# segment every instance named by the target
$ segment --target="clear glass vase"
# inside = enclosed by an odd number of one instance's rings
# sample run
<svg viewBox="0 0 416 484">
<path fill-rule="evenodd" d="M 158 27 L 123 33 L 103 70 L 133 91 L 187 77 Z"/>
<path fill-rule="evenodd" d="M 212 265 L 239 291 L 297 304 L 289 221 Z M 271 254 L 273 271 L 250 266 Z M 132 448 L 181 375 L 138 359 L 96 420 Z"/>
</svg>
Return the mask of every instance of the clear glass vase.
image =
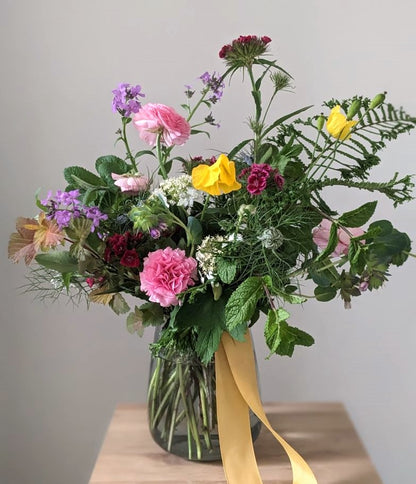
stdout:
<svg viewBox="0 0 416 484">
<path fill-rule="evenodd" d="M 148 416 L 150 431 L 156 443 L 166 451 L 189 460 L 200 461 L 213 461 L 221 459 L 217 426 L 215 382 L 215 365 L 213 360 L 207 365 L 203 364 L 195 354 L 186 355 L 172 354 L 167 353 L 156 357 L 152 356 L 151 360 L 148 393 Z M 258 437 L 261 427 L 261 423 L 254 414 L 250 414 L 251 429 L 253 441 Z M 158 336 L 160 329 L 156 328 L 155 341 Z"/>
</svg>

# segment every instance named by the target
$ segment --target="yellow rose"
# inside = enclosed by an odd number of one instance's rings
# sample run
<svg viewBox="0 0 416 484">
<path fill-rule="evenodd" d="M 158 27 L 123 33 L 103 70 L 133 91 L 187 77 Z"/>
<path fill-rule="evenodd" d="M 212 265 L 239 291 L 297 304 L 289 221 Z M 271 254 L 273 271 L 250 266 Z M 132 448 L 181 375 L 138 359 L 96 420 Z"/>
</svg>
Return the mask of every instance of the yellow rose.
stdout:
<svg viewBox="0 0 416 484">
<path fill-rule="evenodd" d="M 352 120 L 348 121 L 345 115 L 340 112 L 340 106 L 338 105 L 332 109 L 327 121 L 326 126 L 328 132 L 332 136 L 341 140 L 349 139 L 351 129 L 359 121 L 354 121 Z"/>
<path fill-rule="evenodd" d="M 226 155 L 221 154 L 213 165 L 209 166 L 203 164 L 199 165 L 192 170 L 192 183 L 195 188 L 211 195 L 219 195 L 228 193 L 237 190 L 241 189 L 241 184 L 236 181 L 235 165 L 234 162 L 229 160 Z"/>
</svg>

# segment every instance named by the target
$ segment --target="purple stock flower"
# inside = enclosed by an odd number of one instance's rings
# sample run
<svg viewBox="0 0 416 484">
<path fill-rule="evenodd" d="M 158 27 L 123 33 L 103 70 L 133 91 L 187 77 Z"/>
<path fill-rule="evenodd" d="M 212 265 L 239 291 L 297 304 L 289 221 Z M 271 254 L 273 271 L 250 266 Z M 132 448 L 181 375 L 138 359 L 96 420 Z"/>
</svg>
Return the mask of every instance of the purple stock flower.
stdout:
<svg viewBox="0 0 416 484">
<path fill-rule="evenodd" d="M 225 85 L 221 77 L 215 73 L 214 71 L 212 75 L 205 71 L 200 77 L 205 87 L 212 92 L 211 96 L 209 100 L 214 103 L 221 99 Z"/>
<path fill-rule="evenodd" d="M 107 220 L 108 216 L 100 211 L 98 207 L 94 206 L 89 207 L 85 206 L 84 209 L 84 213 L 87 218 L 92 220 L 91 232 L 95 232 L 94 231 L 99 225 L 101 220 Z"/>
<path fill-rule="evenodd" d="M 139 85 L 133 86 L 127 83 L 120 83 L 118 88 L 112 91 L 114 95 L 112 106 L 114 112 L 119 112 L 122 116 L 127 117 L 134 113 L 136 113 L 141 109 L 141 104 L 138 98 L 146 96 L 141 92 L 141 86 Z"/>
</svg>

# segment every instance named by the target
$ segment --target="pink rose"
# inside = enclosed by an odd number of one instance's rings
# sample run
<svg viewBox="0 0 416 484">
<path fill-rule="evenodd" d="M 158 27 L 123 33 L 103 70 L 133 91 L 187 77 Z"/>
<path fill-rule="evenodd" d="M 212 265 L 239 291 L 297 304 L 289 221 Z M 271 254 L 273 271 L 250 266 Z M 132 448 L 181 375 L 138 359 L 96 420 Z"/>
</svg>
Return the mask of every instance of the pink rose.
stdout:
<svg viewBox="0 0 416 484">
<path fill-rule="evenodd" d="M 179 301 L 177 295 L 195 284 L 197 262 L 193 257 L 186 257 L 184 250 L 167 248 L 150 252 L 144 260 L 143 270 L 140 274 L 141 290 L 148 295 L 150 301 L 159 303 L 163 307 L 167 307 L 171 305 L 178 305 Z"/>
<path fill-rule="evenodd" d="M 144 191 L 148 188 L 149 180 L 145 177 L 141 175 L 132 175 L 126 174 L 120 175 L 115 173 L 111 173 L 111 176 L 115 182 L 114 184 L 120 188 L 122 192 L 124 192 L 132 194 L 136 194 Z"/>
<path fill-rule="evenodd" d="M 313 230 L 313 240 L 316 245 L 321 249 L 325 249 L 328 243 L 332 222 L 327 219 L 323 219 L 318 227 Z M 337 233 L 339 241 L 332 255 L 333 256 L 347 255 L 348 253 L 350 242 L 350 235 L 346 231 L 342 229 L 338 229 Z M 364 231 L 360 228 L 346 228 L 351 234 L 354 237 L 364 234 Z"/>
<path fill-rule="evenodd" d="M 167 146 L 178 145 L 182 145 L 189 139 L 191 128 L 189 123 L 172 108 L 162 104 L 156 104 L 148 103 L 141 108 L 133 117 L 133 124 L 139 132 L 141 139 L 151 146 L 156 146 L 157 134 L 161 133 L 161 142 Z"/>
</svg>

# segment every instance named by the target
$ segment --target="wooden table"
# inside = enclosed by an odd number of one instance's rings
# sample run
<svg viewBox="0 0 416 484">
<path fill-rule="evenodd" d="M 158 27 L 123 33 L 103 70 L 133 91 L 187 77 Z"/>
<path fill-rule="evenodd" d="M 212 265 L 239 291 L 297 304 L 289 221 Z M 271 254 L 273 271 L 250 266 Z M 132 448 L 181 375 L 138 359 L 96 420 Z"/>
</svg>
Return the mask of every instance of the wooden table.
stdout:
<svg viewBox="0 0 416 484">
<path fill-rule="evenodd" d="M 305 459 L 314 471 L 319 484 L 382 484 L 342 404 L 338 403 L 292 403 L 288 404 L 268 404 L 264 406 L 272 425 Z M 221 463 L 196 463 L 187 461 L 165 452 L 154 443 L 148 431 L 145 405 L 119 405 L 116 409 L 90 480 L 90 484 L 153 484 L 157 483 L 176 484 L 226 484 Z M 255 444 L 256 454 L 264 484 L 292 484 L 290 465 L 282 449 L 267 430 L 263 428 Z"/>
</svg>

